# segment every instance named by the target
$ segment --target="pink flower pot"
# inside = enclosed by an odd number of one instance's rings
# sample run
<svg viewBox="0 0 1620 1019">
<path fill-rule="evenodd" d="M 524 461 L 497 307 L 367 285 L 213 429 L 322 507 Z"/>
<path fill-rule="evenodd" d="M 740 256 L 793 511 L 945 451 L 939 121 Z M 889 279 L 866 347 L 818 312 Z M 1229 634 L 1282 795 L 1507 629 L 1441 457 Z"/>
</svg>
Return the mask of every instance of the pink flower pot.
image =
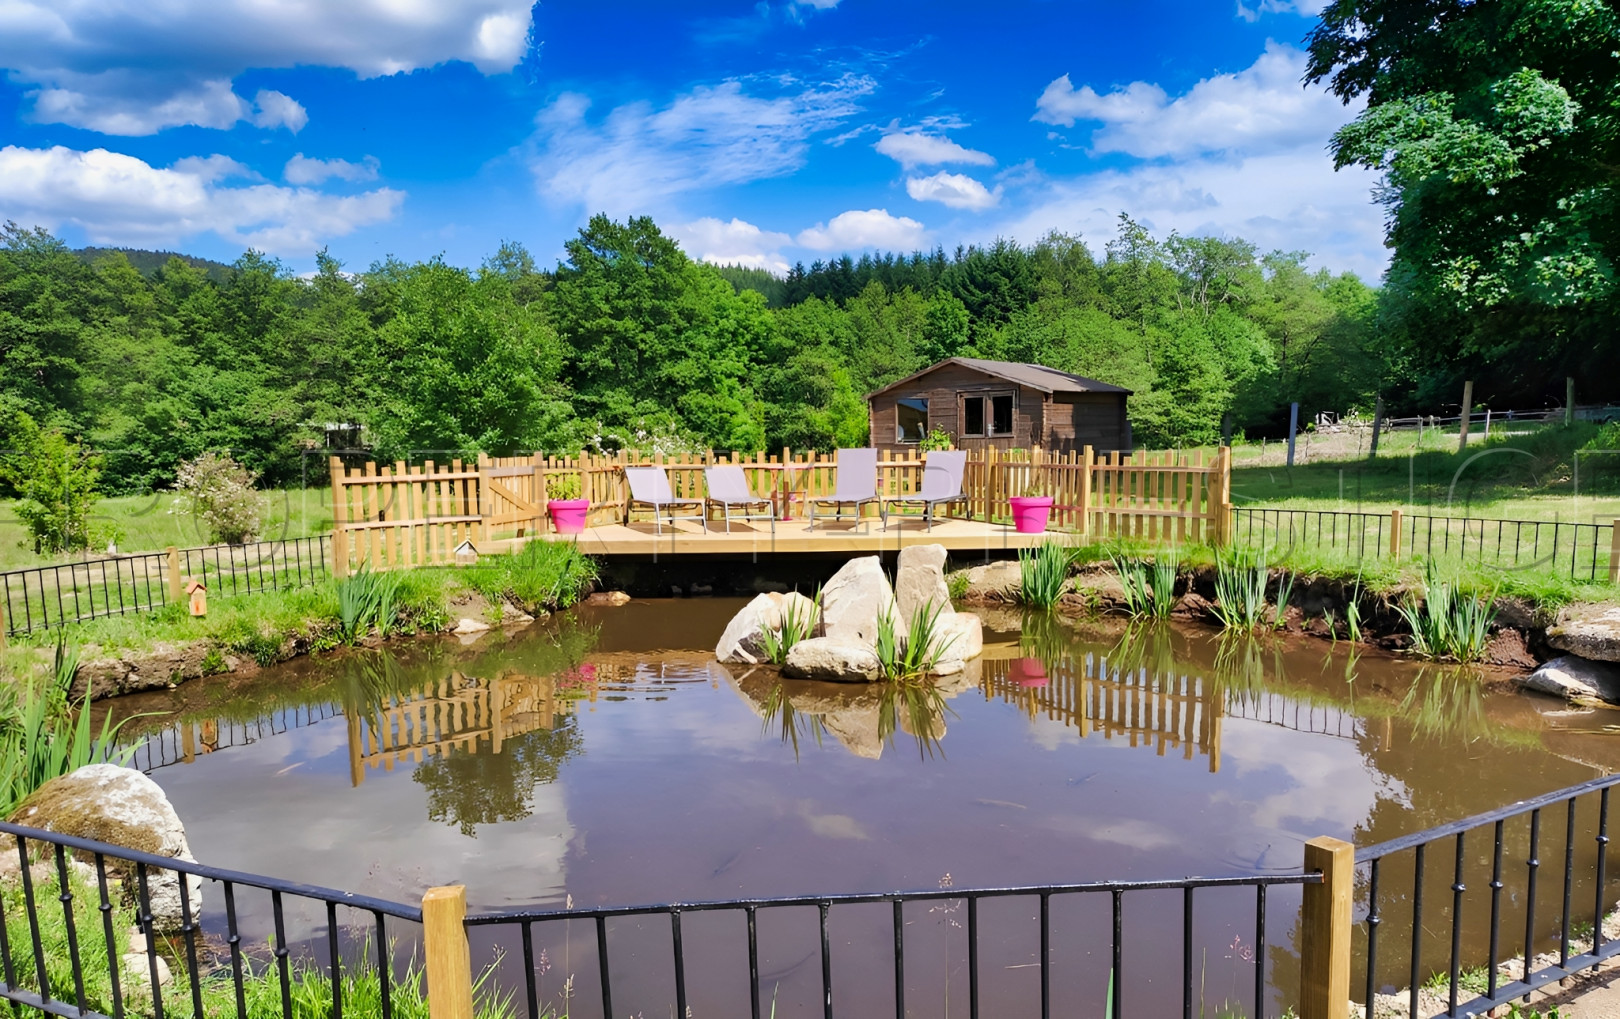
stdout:
<svg viewBox="0 0 1620 1019">
<path fill-rule="evenodd" d="M 1043 533 L 1046 529 L 1054 497 L 1046 496 L 1035 497 L 1027 496 L 1015 496 L 1009 498 L 1016 532 L 1022 533 Z"/>
<path fill-rule="evenodd" d="M 562 534 L 580 534 L 585 529 L 587 515 L 591 502 L 584 498 L 571 500 L 549 500 L 547 506 L 555 532 Z"/>
<path fill-rule="evenodd" d="M 1009 664 L 1008 675 L 1018 686 L 1025 688 L 1045 687 L 1049 682 L 1044 665 L 1038 658 L 1022 658 L 1014 660 Z"/>
</svg>

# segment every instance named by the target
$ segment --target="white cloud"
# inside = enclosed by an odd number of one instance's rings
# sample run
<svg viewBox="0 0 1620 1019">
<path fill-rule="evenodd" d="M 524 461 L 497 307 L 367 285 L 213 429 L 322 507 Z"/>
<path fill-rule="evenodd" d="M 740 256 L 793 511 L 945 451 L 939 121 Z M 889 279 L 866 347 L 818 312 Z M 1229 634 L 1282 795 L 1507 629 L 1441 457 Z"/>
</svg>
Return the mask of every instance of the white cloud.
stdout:
<svg viewBox="0 0 1620 1019">
<path fill-rule="evenodd" d="M 297 185 L 317 185 L 329 179 L 339 179 L 352 182 L 363 182 L 377 179 L 380 165 L 376 157 L 368 156 L 361 162 L 357 163 L 335 158 L 327 160 L 306 157 L 300 152 L 289 159 L 283 171 L 283 178 L 289 183 Z"/>
<path fill-rule="evenodd" d="M 680 241 L 684 249 L 696 259 L 722 265 L 739 265 L 764 269 L 779 274 L 787 272 L 789 264 L 779 250 L 793 240 L 788 234 L 764 230 L 753 224 L 733 217 L 728 223 L 713 217 L 704 217 L 692 222 L 673 227 L 670 232 Z"/>
<path fill-rule="evenodd" d="M 146 135 L 177 124 L 227 128 L 244 119 L 261 127 L 301 128 L 308 117 L 300 103 L 276 91 L 260 92 L 251 103 L 233 92 L 231 82 L 248 68 L 340 67 L 367 78 L 434 66 L 449 61 L 468 61 L 487 75 L 511 70 L 529 49 L 530 0 L 379 0 L 359 3 L 267 2 L 255 0 L 25 0 L 0 3 L 0 64 L 15 82 L 34 87 L 34 118 L 119 135 Z"/>
<path fill-rule="evenodd" d="M 799 233 L 797 243 L 803 247 L 821 251 L 863 249 L 912 250 L 921 246 L 927 235 L 926 227 L 911 218 L 893 216 L 885 209 L 851 210 L 840 214 L 824 224 L 820 223 Z"/>
<path fill-rule="evenodd" d="M 909 178 L 906 183 L 907 194 L 915 200 L 939 202 L 951 208 L 979 211 L 994 207 L 1000 203 L 1003 189 L 999 186 L 992 192 L 977 180 L 964 175 L 941 172 L 931 176 L 918 178 Z"/>
<path fill-rule="evenodd" d="M 1246 22 L 1255 23 L 1265 14 L 1290 13 L 1306 17 L 1317 17 L 1327 5 L 1327 0 L 1263 0 L 1253 7 L 1249 7 L 1241 0 L 1237 0 L 1237 16 Z"/>
<path fill-rule="evenodd" d="M 614 214 L 664 211 L 674 196 L 783 175 L 803 165 L 809 136 L 835 127 L 858 110 L 857 100 L 875 87 L 869 78 L 850 76 L 768 99 L 747 93 L 739 81 L 697 87 L 659 110 L 644 102 L 618 106 L 594 124 L 588 117 L 589 98 L 566 93 L 541 112 L 530 148 L 530 166 L 542 194 L 552 199 Z"/>
<path fill-rule="evenodd" d="M 186 158 L 167 168 L 157 168 L 134 157 L 101 149 L 78 151 L 59 146 L 46 149 L 0 147 L 0 176 L 7 184 L 0 196 L 0 217 L 55 229 L 67 224 L 81 228 L 92 243 L 143 246 L 173 245 L 195 235 L 211 232 L 230 242 L 278 253 L 305 254 L 328 240 L 395 217 L 406 194 L 385 187 L 353 196 L 335 196 L 304 188 L 288 188 L 263 183 L 237 187 L 220 187 L 224 179 L 254 176 L 247 168 L 224 156 Z"/>
<path fill-rule="evenodd" d="M 1141 158 L 1176 157 L 1219 151 L 1264 152 L 1310 143 L 1320 151 L 1333 131 L 1355 114 L 1323 89 L 1302 86 L 1307 55 L 1292 47 L 1269 41 L 1262 55 L 1245 71 L 1203 79 L 1184 95 L 1171 99 L 1160 86 L 1140 81 L 1101 95 L 1088 85 L 1075 89 L 1067 74 L 1049 84 L 1038 99 L 1034 120 L 1066 126 L 1082 121 L 1100 121 L 1104 125 L 1092 135 L 1092 147 L 1099 152 L 1120 152 Z"/>
<path fill-rule="evenodd" d="M 889 130 L 874 146 L 879 153 L 896 160 L 907 171 L 915 167 L 948 164 L 993 166 L 996 160 L 987 153 L 966 148 L 942 135 L 935 135 L 919 129 Z"/>
</svg>

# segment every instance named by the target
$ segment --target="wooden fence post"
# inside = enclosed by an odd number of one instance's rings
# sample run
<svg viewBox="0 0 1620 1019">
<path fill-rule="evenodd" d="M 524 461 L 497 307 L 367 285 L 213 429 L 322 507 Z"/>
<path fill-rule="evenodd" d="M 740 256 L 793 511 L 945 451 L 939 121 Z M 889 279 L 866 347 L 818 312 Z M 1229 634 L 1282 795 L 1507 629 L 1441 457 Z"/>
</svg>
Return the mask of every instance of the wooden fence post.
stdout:
<svg viewBox="0 0 1620 1019">
<path fill-rule="evenodd" d="M 1612 524 L 1611 544 L 1608 575 L 1610 583 L 1620 582 L 1620 519 L 1615 519 Z"/>
<path fill-rule="evenodd" d="M 1079 516 L 1077 530 L 1080 535 L 1089 535 L 1092 497 L 1092 473 L 1095 460 L 1093 447 L 1088 444 L 1083 446 L 1082 455 L 1082 467 L 1079 480 Z"/>
<path fill-rule="evenodd" d="M 1303 892 L 1300 951 L 1301 975 L 1300 1019 L 1348 1019 L 1350 1008 L 1350 970 L 1352 935 L 1352 906 L 1355 853 L 1353 844 L 1331 837 L 1317 837 L 1305 843 L 1304 870 L 1322 872 L 1323 882 L 1304 885 Z"/>
<path fill-rule="evenodd" d="M 179 604 L 183 598 L 179 551 L 175 545 L 166 547 L 166 566 L 169 604 Z"/>
<path fill-rule="evenodd" d="M 1391 510 L 1391 528 L 1389 542 L 1389 555 L 1392 560 L 1398 560 L 1402 553 L 1402 538 L 1401 531 L 1403 514 L 1401 509 L 1396 508 Z"/>
<path fill-rule="evenodd" d="M 1466 380 L 1464 388 L 1462 411 L 1460 419 L 1460 428 L 1458 452 L 1463 453 L 1466 449 L 1471 420 L 1471 407 L 1473 395 L 1473 380 Z"/>
<path fill-rule="evenodd" d="M 333 505 L 333 530 L 331 576 L 341 579 L 348 575 L 349 557 L 348 535 L 345 526 L 348 521 L 348 498 L 343 486 L 347 471 L 339 457 L 330 457 L 329 466 Z"/>
<path fill-rule="evenodd" d="M 8 628 L 7 619 L 7 602 L 4 597 L 0 597 L 0 651 L 6 650 L 8 638 L 7 630 Z"/>
<path fill-rule="evenodd" d="M 422 906 L 425 968 L 430 1018 L 435 1019 L 473 1019 L 473 1004 L 470 950 L 464 924 L 466 912 L 465 886 L 432 887 L 423 895 Z"/>
</svg>

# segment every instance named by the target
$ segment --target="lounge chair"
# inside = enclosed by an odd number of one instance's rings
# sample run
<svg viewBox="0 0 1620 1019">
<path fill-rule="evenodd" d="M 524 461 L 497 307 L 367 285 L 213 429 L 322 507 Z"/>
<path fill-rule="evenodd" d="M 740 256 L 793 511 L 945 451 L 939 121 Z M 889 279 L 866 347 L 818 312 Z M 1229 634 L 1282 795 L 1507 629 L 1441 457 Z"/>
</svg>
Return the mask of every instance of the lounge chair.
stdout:
<svg viewBox="0 0 1620 1019">
<path fill-rule="evenodd" d="M 834 504 L 835 516 L 841 520 L 842 508 L 853 504 L 857 520 L 865 503 L 878 503 L 877 486 L 877 451 L 868 447 L 837 450 L 835 482 L 835 491 L 827 495 L 807 497 L 806 502 L 808 512 L 807 529 L 814 530 L 815 509 L 817 504 Z"/>
<path fill-rule="evenodd" d="M 930 532 L 936 507 L 966 498 L 963 488 L 963 478 L 967 453 L 963 451 L 931 451 L 925 456 L 922 484 L 917 493 L 886 498 L 879 503 L 885 531 L 888 526 L 888 507 L 892 504 L 920 504 L 923 509 L 923 517 Z"/>
<path fill-rule="evenodd" d="M 774 505 L 770 499 L 758 497 L 752 492 L 743 469 L 738 466 L 713 466 L 705 469 L 705 477 L 708 493 L 705 503 L 705 511 L 716 505 L 720 506 L 724 514 L 726 532 L 730 534 L 730 526 L 733 519 L 745 521 L 763 519 L 770 520 L 773 535 L 775 519 Z M 766 509 L 765 513 L 749 512 L 761 505 Z"/>
<path fill-rule="evenodd" d="M 666 519 L 673 525 L 676 518 L 697 519 L 706 531 L 704 501 L 700 499 L 674 497 L 669 484 L 668 476 L 662 467 L 647 466 L 643 467 L 625 467 L 624 472 L 631 493 L 627 510 L 633 509 L 637 505 L 648 505 L 654 510 L 655 533 L 661 534 L 661 523 Z M 696 507 L 696 513 L 676 513 L 672 511 L 683 507 Z"/>
</svg>

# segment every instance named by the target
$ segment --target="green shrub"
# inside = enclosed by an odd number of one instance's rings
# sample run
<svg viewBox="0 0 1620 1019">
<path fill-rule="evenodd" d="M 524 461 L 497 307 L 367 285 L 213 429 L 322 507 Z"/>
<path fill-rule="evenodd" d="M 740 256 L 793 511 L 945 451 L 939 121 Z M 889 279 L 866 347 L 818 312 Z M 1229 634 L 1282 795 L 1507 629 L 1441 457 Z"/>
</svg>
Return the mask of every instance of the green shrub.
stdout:
<svg viewBox="0 0 1620 1019">
<path fill-rule="evenodd" d="M 17 451 L 0 458 L 0 481 L 16 490 L 19 500 L 12 509 L 28 529 L 36 555 L 88 549 L 104 536 L 92 533 L 89 512 L 100 497 L 97 488 L 103 464 L 101 456 L 68 439 L 59 429 L 41 430 L 29 415 L 18 411 L 11 422 L 11 443 Z"/>
<path fill-rule="evenodd" d="M 201 521 L 213 542 L 240 544 L 252 541 L 261 532 L 265 508 L 265 497 L 256 490 L 257 474 L 240 464 L 227 454 L 205 453 L 192 460 L 181 463 L 178 468 L 175 488 L 178 494 L 175 507 L 171 511 L 186 510 Z"/>
</svg>

